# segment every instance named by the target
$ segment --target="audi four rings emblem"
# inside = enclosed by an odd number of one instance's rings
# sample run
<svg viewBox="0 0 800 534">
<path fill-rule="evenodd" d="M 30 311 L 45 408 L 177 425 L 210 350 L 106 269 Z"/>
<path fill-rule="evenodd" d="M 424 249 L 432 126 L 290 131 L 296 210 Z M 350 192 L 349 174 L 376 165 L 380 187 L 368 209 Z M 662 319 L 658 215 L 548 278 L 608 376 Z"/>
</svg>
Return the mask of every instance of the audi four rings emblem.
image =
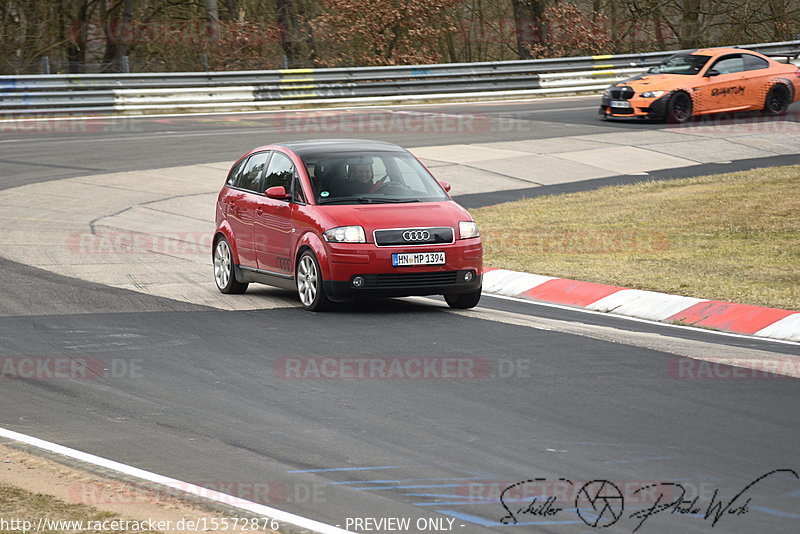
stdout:
<svg viewBox="0 0 800 534">
<path fill-rule="evenodd" d="M 405 241 L 428 241 L 431 236 L 429 231 L 425 230 L 408 230 L 403 232 L 402 236 Z"/>
</svg>

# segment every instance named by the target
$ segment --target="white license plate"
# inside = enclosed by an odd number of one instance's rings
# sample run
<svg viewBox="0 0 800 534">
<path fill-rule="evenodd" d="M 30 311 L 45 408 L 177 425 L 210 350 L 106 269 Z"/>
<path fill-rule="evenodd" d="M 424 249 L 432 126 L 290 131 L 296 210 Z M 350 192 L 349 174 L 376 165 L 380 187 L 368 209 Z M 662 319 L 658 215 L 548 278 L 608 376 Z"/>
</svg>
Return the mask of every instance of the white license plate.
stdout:
<svg viewBox="0 0 800 534">
<path fill-rule="evenodd" d="M 612 106 L 610 107 L 621 108 L 630 108 L 631 106 L 630 102 L 626 101 L 612 100 L 610 104 Z"/>
<path fill-rule="evenodd" d="M 392 253 L 392 265 L 395 267 L 422 265 L 441 265 L 446 263 L 445 258 L 445 252 L 422 252 L 418 253 Z"/>
</svg>

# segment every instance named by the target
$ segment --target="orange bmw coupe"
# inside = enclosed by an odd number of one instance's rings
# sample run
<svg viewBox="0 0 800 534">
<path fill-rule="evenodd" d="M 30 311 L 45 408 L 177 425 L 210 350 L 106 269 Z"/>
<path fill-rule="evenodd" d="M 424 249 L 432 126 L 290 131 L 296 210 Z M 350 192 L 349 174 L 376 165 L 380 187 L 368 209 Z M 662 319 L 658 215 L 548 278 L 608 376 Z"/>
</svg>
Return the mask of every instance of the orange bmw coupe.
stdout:
<svg viewBox="0 0 800 534">
<path fill-rule="evenodd" d="M 768 114 L 777 115 L 785 113 L 790 104 L 800 100 L 800 67 L 779 62 L 756 52 L 732 48 L 712 48 L 679 53 L 645 73 L 610 86 L 603 95 L 599 113 L 605 118 L 641 118 L 660 119 L 675 123 L 685 122 L 697 115 L 726 112 L 761 110 Z"/>
</svg>

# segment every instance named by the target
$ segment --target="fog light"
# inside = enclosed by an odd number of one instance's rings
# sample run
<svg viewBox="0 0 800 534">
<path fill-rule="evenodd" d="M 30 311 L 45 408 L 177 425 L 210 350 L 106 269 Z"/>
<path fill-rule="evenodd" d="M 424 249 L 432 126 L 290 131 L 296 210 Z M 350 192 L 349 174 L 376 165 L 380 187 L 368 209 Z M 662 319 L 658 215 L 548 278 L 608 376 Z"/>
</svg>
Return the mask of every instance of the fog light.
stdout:
<svg viewBox="0 0 800 534">
<path fill-rule="evenodd" d="M 357 287 L 362 287 L 365 283 L 365 279 L 361 276 L 357 276 L 353 278 L 352 283 L 353 286 L 359 288 Z"/>
<path fill-rule="evenodd" d="M 465 281 L 468 282 L 472 281 L 474 275 L 472 271 L 467 271 L 464 276 Z"/>
</svg>

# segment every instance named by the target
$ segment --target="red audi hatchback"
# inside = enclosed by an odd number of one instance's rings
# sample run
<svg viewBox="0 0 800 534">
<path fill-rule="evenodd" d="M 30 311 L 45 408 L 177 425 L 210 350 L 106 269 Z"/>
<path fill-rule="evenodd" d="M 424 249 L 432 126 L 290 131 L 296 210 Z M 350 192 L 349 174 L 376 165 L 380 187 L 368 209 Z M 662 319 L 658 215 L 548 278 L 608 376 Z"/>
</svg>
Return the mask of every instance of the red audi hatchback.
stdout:
<svg viewBox="0 0 800 534">
<path fill-rule="evenodd" d="M 311 140 L 263 146 L 248 152 L 234 164 L 218 197 L 212 255 L 216 285 L 223 294 L 243 293 L 252 282 L 296 290 L 305 309 L 322 310 L 333 302 L 350 300 L 361 296 L 388 297 L 441 294 L 454 309 L 476 307 L 481 295 L 482 244 L 478 228 L 467 211 L 448 196 L 449 186 L 434 179 L 425 166 L 403 148 L 389 143 L 359 140 Z"/>
</svg>

